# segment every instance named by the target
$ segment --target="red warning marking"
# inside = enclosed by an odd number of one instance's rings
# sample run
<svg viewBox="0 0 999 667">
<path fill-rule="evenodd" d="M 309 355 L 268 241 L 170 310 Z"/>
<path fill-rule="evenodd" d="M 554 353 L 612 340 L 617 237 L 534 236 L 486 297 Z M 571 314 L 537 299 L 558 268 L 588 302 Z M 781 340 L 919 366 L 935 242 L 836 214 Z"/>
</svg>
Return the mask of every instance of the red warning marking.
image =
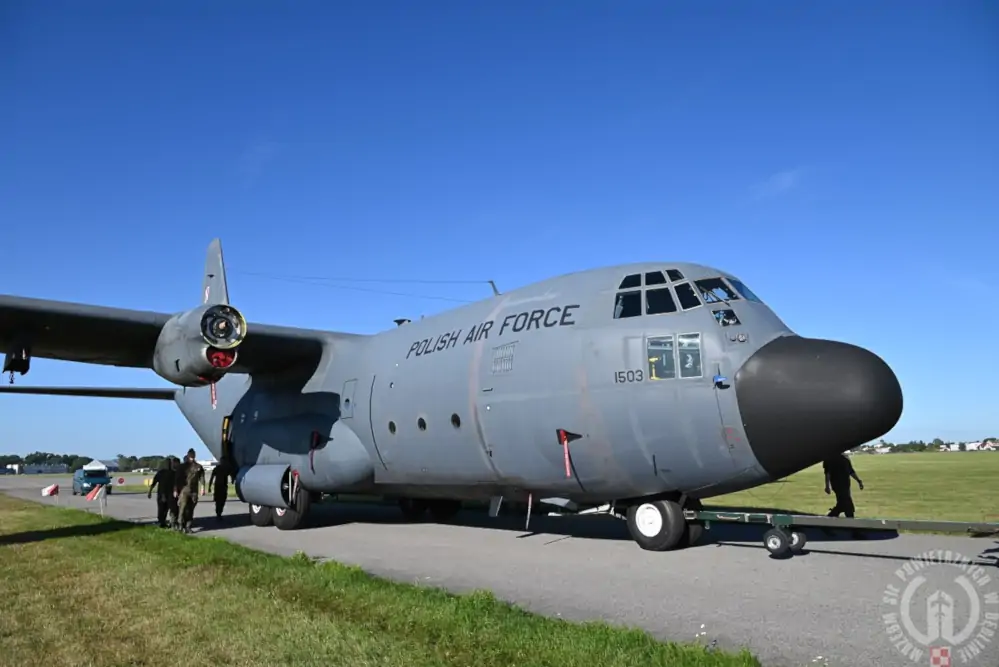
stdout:
<svg viewBox="0 0 999 667">
<path fill-rule="evenodd" d="M 120 477 L 117 479 L 117 483 L 120 485 L 124 485 L 125 481 L 126 480 L 122 477 Z"/>
<path fill-rule="evenodd" d="M 558 438 L 563 448 L 565 468 L 566 477 L 571 478 L 571 465 L 568 446 L 569 442 L 568 435 L 565 430 L 559 429 L 558 432 Z"/>
</svg>

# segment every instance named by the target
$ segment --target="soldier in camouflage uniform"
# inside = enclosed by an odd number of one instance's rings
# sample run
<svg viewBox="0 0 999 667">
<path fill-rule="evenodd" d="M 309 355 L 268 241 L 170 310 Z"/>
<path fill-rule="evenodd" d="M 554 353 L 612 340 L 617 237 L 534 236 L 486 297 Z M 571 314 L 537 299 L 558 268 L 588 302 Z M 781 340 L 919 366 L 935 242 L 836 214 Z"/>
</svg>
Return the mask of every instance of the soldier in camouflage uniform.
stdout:
<svg viewBox="0 0 999 667">
<path fill-rule="evenodd" d="M 169 526 L 175 529 L 179 529 L 179 513 L 178 500 L 175 493 L 168 493 L 168 505 Z M 170 455 L 168 458 L 169 467 L 172 473 L 171 480 L 171 488 L 175 488 L 175 484 L 180 461 L 176 456 Z"/>
<path fill-rule="evenodd" d="M 170 457 L 163 460 L 150 485 L 147 494 L 147 498 L 151 498 L 153 490 L 157 490 L 157 513 L 158 525 L 163 528 L 168 527 L 167 518 L 169 512 L 170 516 L 170 527 L 176 524 L 176 514 L 172 511 L 174 504 L 173 492 L 175 487 L 175 476 L 176 470 Z"/>
<path fill-rule="evenodd" d="M 212 493 L 215 504 L 217 518 L 221 520 L 224 508 L 228 495 L 228 485 L 230 477 L 235 484 L 236 470 L 227 457 L 224 457 L 213 469 L 208 482 L 208 491 Z"/>
<path fill-rule="evenodd" d="M 198 491 L 204 480 L 204 468 L 196 461 L 194 449 L 189 449 L 184 461 L 178 468 L 175 483 L 175 495 L 178 500 L 180 531 L 190 534 L 195 509 L 198 499 Z"/>
</svg>

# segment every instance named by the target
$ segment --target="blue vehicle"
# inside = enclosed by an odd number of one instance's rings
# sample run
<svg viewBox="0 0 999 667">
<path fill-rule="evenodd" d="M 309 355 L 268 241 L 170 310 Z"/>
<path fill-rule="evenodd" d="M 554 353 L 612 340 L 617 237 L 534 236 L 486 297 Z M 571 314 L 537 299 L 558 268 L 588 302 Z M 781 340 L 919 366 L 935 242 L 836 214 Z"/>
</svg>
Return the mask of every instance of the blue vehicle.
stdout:
<svg viewBox="0 0 999 667">
<path fill-rule="evenodd" d="M 74 472 L 72 487 L 72 495 L 85 495 L 98 485 L 105 485 L 108 495 L 112 492 L 111 478 L 107 470 L 88 470 L 81 468 Z"/>
</svg>

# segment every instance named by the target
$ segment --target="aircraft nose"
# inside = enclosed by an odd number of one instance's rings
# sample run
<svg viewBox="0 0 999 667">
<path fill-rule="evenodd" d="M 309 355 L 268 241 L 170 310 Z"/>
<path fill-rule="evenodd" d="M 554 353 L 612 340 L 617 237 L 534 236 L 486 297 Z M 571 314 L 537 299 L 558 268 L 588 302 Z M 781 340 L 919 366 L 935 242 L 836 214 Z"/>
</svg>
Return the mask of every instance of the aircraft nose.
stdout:
<svg viewBox="0 0 999 667">
<path fill-rule="evenodd" d="M 899 381 L 888 365 L 878 356 L 863 348 L 840 342 L 786 335 L 770 342 L 755 352 L 736 373 L 734 384 L 748 443 L 760 465 L 774 479 L 787 476 L 825 459 L 882 436 L 894 427 L 902 414 L 903 398 Z"/>
</svg>

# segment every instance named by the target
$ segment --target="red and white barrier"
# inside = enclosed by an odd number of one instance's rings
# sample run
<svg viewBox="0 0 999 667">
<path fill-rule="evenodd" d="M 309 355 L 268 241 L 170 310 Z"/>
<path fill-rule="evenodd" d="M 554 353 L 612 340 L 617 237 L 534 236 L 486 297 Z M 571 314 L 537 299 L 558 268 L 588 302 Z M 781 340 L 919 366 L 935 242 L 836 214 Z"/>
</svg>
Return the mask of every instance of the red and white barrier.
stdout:
<svg viewBox="0 0 999 667">
<path fill-rule="evenodd" d="M 41 495 L 44 497 L 58 497 L 59 493 L 59 484 L 53 484 L 46 487 L 41 490 Z"/>
<path fill-rule="evenodd" d="M 97 485 L 87 494 L 86 499 L 88 501 L 98 500 L 98 504 L 103 517 L 106 504 L 106 493 L 104 485 Z"/>
</svg>

